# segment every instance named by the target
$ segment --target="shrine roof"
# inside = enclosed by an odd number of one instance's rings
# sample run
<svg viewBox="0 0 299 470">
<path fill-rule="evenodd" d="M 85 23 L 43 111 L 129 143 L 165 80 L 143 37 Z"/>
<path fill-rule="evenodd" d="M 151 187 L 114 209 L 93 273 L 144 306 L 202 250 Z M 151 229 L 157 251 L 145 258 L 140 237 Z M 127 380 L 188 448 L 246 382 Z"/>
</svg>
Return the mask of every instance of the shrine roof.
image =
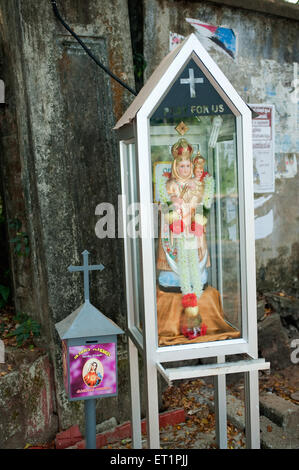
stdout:
<svg viewBox="0 0 299 470">
<path fill-rule="evenodd" d="M 158 83 L 174 59 L 191 36 L 195 34 L 191 34 L 183 41 L 164 57 L 164 58 L 147 81 L 136 97 L 123 115 L 115 125 L 114 130 L 119 129 L 125 125 L 130 123 L 135 117 L 137 113 L 142 106 L 145 101 L 148 97 L 153 89 Z"/>
<path fill-rule="evenodd" d="M 61 339 L 68 339 L 98 336 L 104 336 L 122 334 L 123 332 L 114 322 L 102 313 L 89 302 L 85 301 L 82 305 L 63 320 L 59 322 L 55 325 Z"/>
</svg>

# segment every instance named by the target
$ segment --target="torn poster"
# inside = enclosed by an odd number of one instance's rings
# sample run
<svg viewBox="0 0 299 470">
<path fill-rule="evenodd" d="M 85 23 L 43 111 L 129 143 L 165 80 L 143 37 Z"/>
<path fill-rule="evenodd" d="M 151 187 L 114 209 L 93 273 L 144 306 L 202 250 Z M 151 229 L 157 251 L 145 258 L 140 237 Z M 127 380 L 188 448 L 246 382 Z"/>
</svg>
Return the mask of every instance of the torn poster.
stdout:
<svg viewBox="0 0 299 470">
<path fill-rule="evenodd" d="M 275 158 L 276 162 L 275 175 L 276 178 L 292 178 L 296 176 L 298 171 L 298 170 L 297 158 L 299 157 L 299 153 L 298 153 L 292 152 L 294 153 L 276 153 Z"/>
<path fill-rule="evenodd" d="M 169 51 L 171 51 L 179 44 L 185 39 L 185 36 L 183 36 L 177 33 L 171 32 L 169 34 Z"/>
<path fill-rule="evenodd" d="M 275 127 L 275 123 L 274 119 L 275 113 L 275 109 L 274 105 L 262 104 L 250 104 L 249 106 L 259 115 L 252 119 L 253 131 L 252 129 L 253 152 L 253 167 L 254 193 L 265 193 L 274 192 L 275 188 L 275 160 L 274 155 L 275 137 L 274 133 Z"/>
<path fill-rule="evenodd" d="M 233 30 L 229 28 L 220 26 L 216 26 L 201 22 L 200 20 L 189 18 L 185 20 L 195 28 L 195 32 L 203 46 L 208 50 L 213 46 L 229 55 L 231 58 L 235 59 L 236 55 L 236 36 Z"/>
<path fill-rule="evenodd" d="M 255 239 L 262 239 L 272 234 L 274 224 L 273 209 L 271 209 L 266 215 L 256 218 L 255 219 Z"/>
</svg>

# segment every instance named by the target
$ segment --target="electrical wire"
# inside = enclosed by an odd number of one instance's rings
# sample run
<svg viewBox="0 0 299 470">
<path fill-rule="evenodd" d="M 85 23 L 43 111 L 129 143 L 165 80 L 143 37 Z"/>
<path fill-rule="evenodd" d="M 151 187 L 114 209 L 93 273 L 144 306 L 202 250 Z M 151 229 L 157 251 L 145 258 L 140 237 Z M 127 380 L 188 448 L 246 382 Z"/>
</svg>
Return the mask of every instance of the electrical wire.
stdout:
<svg viewBox="0 0 299 470">
<path fill-rule="evenodd" d="M 97 59 L 90 50 L 85 44 L 69 26 L 65 22 L 61 16 L 58 9 L 56 2 L 56 0 L 50 0 L 51 3 L 53 8 L 54 13 L 57 18 L 61 23 L 67 30 L 79 43 L 85 51 L 94 61 L 98 66 L 102 68 L 102 69 L 122 86 L 128 90 L 131 93 L 136 96 L 137 95 L 136 91 L 131 88 L 125 83 L 121 80 L 112 72 Z"/>
<path fill-rule="evenodd" d="M 93 59 L 95 63 L 99 66 L 109 75 L 115 80 L 122 86 L 135 96 L 137 96 L 137 92 L 131 88 L 125 83 L 121 80 L 105 66 L 94 56 L 90 50 L 84 43 L 76 34 L 65 22 L 61 16 L 57 7 L 56 0 L 50 0 L 55 15 L 60 22 L 79 43 L 89 56 Z M 246 104 L 252 113 L 254 119 L 258 114 Z"/>
</svg>

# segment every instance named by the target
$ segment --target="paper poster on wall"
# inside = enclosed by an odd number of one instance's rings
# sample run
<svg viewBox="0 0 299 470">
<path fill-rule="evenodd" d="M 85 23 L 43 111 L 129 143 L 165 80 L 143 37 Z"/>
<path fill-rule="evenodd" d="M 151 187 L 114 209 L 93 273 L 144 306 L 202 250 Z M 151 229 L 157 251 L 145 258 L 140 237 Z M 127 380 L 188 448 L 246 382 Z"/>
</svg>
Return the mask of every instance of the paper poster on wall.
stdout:
<svg viewBox="0 0 299 470">
<path fill-rule="evenodd" d="M 171 51 L 179 44 L 185 39 L 185 36 L 181 35 L 177 33 L 171 32 L 169 32 L 169 51 Z"/>
<path fill-rule="evenodd" d="M 262 104 L 250 104 L 249 106 L 259 115 L 251 120 L 253 128 L 252 132 L 253 154 L 253 169 L 254 173 L 253 177 L 254 183 L 254 193 L 265 193 L 274 192 L 275 188 L 275 160 L 274 156 L 275 136 L 275 109 L 274 105 Z"/>
<path fill-rule="evenodd" d="M 262 239 L 272 234 L 273 230 L 274 222 L 273 210 L 271 209 L 266 215 L 259 217 L 255 218 L 255 239 Z"/>
<path fill-rule="evenodd" d="M 237 51 L 237 47 L 236 36 L 234 32 L 231 28 L 220 26 L 213 25 L 205 23 L 197 19 L 187 18 L 186 17 L 186 21 L 194 27 L 195 33 L 198 37 L 204 47 L 209 51 L 213 47 L 217 48 L 218 50 L 227 54 L 232 58 L 235 59 Z"/>
<path fill-rule="evenodd" d="M 276 164 L 275 173 L 275 177 L 278 178 L 294 178 L 297 174 L 298 170 L 298 166 L 297 159 L 299 157 L 299 153 L 292 152 L 290 153 L 276 153 L 275 158 Z"/>
</svg>

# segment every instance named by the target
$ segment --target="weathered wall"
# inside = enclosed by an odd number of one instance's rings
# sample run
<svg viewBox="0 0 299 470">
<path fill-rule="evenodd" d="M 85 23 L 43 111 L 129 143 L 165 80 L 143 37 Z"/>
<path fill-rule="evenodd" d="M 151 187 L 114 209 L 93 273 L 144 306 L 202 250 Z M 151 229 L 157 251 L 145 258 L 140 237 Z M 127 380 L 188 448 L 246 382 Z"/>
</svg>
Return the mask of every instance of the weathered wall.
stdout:
<svg viewBox="0 0 299 470">
<path fill-rule="evenodd" d="M 20 215 L 23 223 L 22 230 L 28 234 L 31 248 L 30 256 L 20 259 L 19 265 L 13 260 L 16 307 L 40 320 L 42 327 L 42 333 L 54 364 L 57 405 L 60 427 L 64 428 L 83 419 L 82 404 L 68 404 L 63 389 L 60 340 L 53 326 L 83 303 L 83 277 L 79 274 L 70 274 L 67 270 L 68 264 L 82 264 L 82 250 L 89 249 L 91 263 L 104 263 L 105 271 L 91 275 L 91 301 L 123 328 L 125 323 L 122 274 L 122 247 L 116 240 L 99 240 L 95 234 L 96 217 L 95 208 L 100 202 L 112 202 L 117 206 L 120 180 L 119 175 L 118 151 L 112 128 L 133 97 L 119 85 L 111 80 L 85 53 L 54 16 L 50 2 L 31 0 L 3 0 L 0 6 L 0 30 L 3 53 L 3 78 L 7 86 L 7 107 L 2 117 L 2 170 L 5 183 L 4 193 L 8 218 Z M 67 1 L 57 3 L 63 17 L 92 50 L 97 57 L 117 75 L 134 88 L 127 3 L 123 0 L 109 1 Z M 105 400 L 105 407 L 99 405 L 99 421 L 113 415 L 120 420 L 128 417 L 129 405 L 118 403 L 118 398 Z M 120 400 L 127 396 L 127 362 L 121 359 Z M 121 339 L 120 352 L 126 351 Z"/>
<path fill-rule="evenodd" d="M 53 382 L 53 369 L 48 356 L 45 352 L 33 351 L 11 350 L 6 348 L 6 360 L 14 370 L 2 377 L 0 383 L 0 407 L 1 411 L 0 430 L 0 445 L 1 449 L 24 448 L 26 444 L 36 444 L 44 442 L 50 442 L 57 431 L 58 427 L 58 422 L 56 410 L 55 389 Z"/>
<path fill-rule="evenodd" d="M 196 19 L 201 22 L 217 26 L 224 26 L 233 30 L 237 39 L 237 50 L 236 57 L 232 58 L 209 40 L 204 40 L 203 44 L 245 102 L 274 104 L 276 116 L 275 125 L 275 192 L 255 194 L 255 215 L 257 224 L 263 224 L 263 216 L 268 214 L 273 221 L 273 228 L 259 226 L 267 235 L 256 239 L 257 288 L 259 294 L 281 291 L 293 296 L 298 296 L 298 206 L 299 206 L 297 161 L 299 156 L 299 121 L 298 90 L 299 68 L 298 7 L 279 6 L 271 5 L 272 15 L 267 14 L 267 1 L 253 1 L 246 3 L 235 1 L 222 2 L 165 0 L 145 0 L 144 5 L 144 53 L 147 64 L 144 78 L 148 78 L 159 63 L 169 50 L 170 32 L 185 36 L 196 32 L 196 28 L 186 21 L 186 18 Z M 293 159 L 293 173 L 288 171 L 289 158 Z M 279 16 L 287 13 L 289 18 Z M 294 90 L 297 85 L 297 98 Z M 235 8 L 226 5 L 235 4 Z"/>
</svg>

